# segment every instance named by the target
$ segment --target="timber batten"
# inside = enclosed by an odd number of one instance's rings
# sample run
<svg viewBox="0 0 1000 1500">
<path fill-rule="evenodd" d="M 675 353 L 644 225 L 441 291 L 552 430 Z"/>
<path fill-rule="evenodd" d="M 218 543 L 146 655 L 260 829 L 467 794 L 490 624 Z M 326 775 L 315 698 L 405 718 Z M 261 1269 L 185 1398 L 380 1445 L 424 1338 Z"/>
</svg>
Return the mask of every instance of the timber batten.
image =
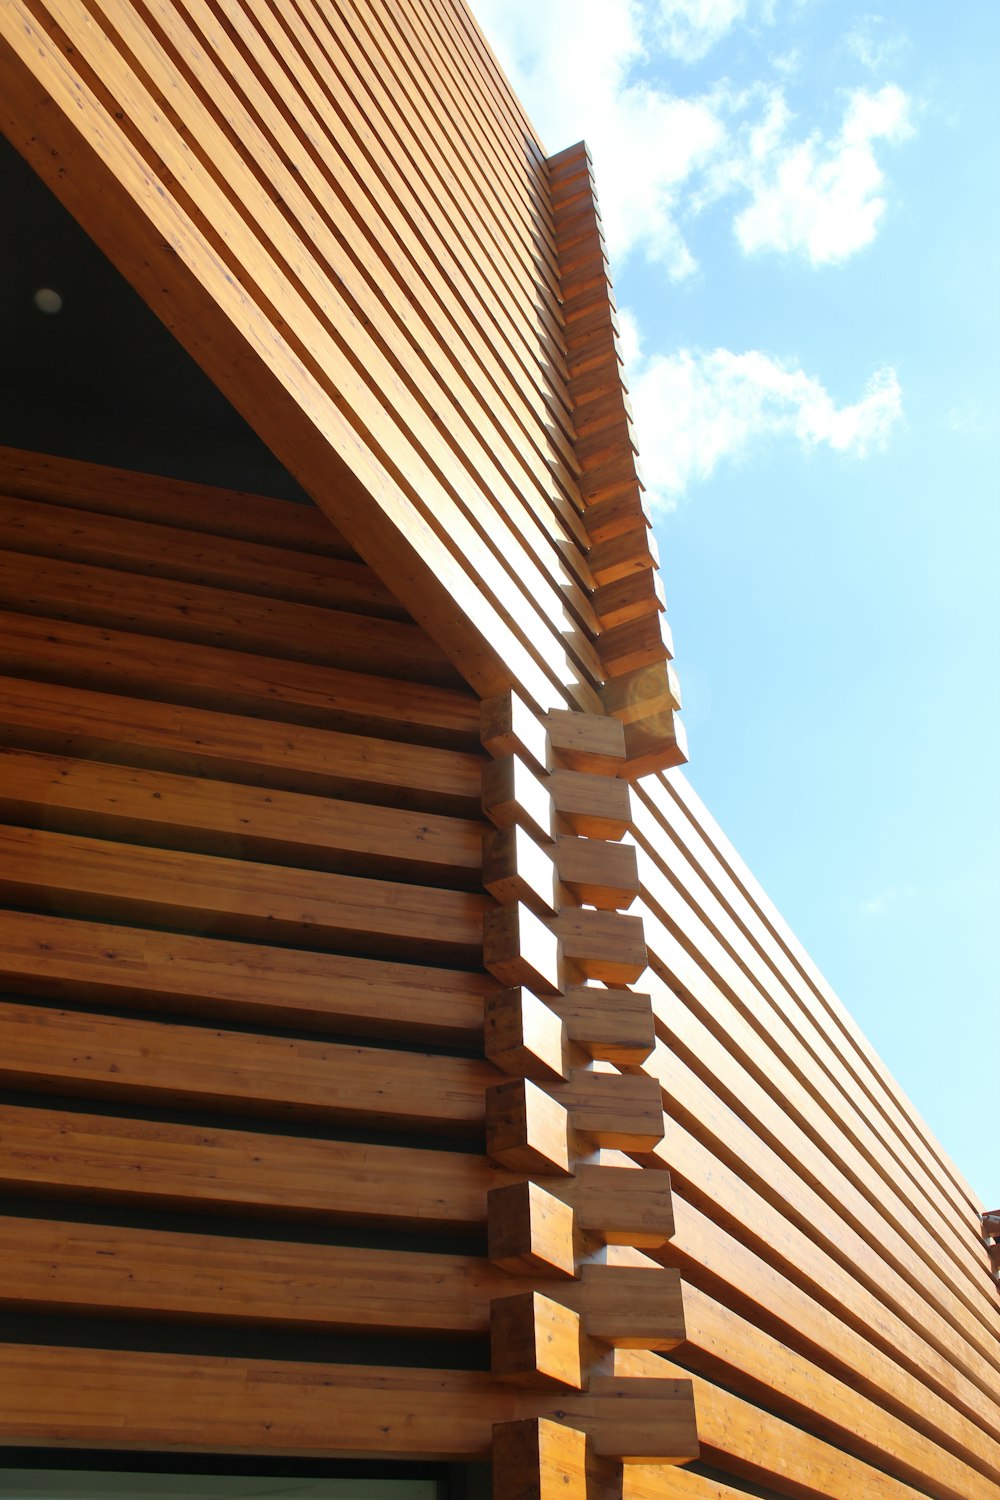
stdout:
<svg viewBox="0 0 1000 1500">
<path fill-rule="evenodd" d="M 492 1461 L 498 1500 L 730 1500 L 733 1496 L 977 1500 L 1000 1496 L 998 1221 L 978 1204 L 675 768 L 685 757 L 664 592 L 640 475 L 590 158 L 583 144 L 548 158 L 460 0 L 11 0 L 0 19 L 3 129 L 316 500 L 315 506 L 0 448 L 0 1124 L 0 1445 L 416 1460 Z"/>
</svg>

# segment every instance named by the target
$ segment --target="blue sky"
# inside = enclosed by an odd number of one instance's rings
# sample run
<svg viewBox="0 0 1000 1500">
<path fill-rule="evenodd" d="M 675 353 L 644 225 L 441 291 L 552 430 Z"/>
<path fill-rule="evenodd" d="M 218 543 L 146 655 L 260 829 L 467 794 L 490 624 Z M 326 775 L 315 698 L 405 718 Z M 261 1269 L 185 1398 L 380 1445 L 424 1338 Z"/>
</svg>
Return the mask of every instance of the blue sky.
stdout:
<svg viewBox="0 0 1000 1500">
<path fill-rule="evenodd" d="M 472 4 L 550 152 L 585 137 L 591 147 L 614 273 L 645 480 L 652 494 L 691 745 L 690 779 L 979 1195 L 1000 1205 L 1000 1157 L 992 1128 L 1000 1065 L 997 745 L 1000 739 L 1000 485 L 996 455 L 1000 334 L 1000 107 L 992 69 L 1000 50 L 1000 4 L 971 0 L 943 11 L 938 0 L 899 0 L 870 7 L 830 0 L 476 0 Z"/>
</svg>

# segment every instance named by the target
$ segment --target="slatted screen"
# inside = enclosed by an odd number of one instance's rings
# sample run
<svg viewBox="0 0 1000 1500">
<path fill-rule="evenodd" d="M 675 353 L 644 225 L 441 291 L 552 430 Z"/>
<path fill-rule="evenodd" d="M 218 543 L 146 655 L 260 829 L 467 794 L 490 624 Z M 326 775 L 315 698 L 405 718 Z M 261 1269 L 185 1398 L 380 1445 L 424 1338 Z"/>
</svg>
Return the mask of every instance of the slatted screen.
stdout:
<svg viewBox="0 0 1000 1500">
<path fill-rule="evenodd" d="M 520 681 L 541 705 L 596 706 L 595 686 L 602 680 L 574 450 L 550 201 L 543 153 L 463 6 L 452 0 L 136 0 L 56 0 L 38 7 L 10 0 L 0 16 L 3 129 L 299 480 L 485 693 Z"/>
<path fill-rule="evenodd" d="M 485 1187 L 498 1176 L 483 1156 L 483 1092 L 494 1071 L 482 1058 L 481 853 L 479 706 L 445 659 L 316 509 L 7 452 L 0 459 L 3 674 L 0 687 L 0 1158 L 4 1206 L 0 1226 L 0 1441 L 24 1444 L 258 1447 L 301 1454 L 358 1451 L 435 1455 L 489 1450 L 489 1420 L 483 1420 L 489 1286 L 501 1277 L 485 1260 Z M 454 1386 L 457 1434 L 441 1428 L 441 1390 Z"/>
<path fill-rule="evenodd" d="M 664 1258 L 684 1273 L 687 1341 L 670 1359 L 695 1374 L 702 1472 L 663 1471 L 664 1494 L 681 1497 L 731 1497 L 727 1474 L 748 1481 L 750 1494 L 913 1497 L 960 1500 L 1000 1495 L 1000 1317 L 976 1200 L 725 839 L 683 776 L 649 777 L 634 790 L 634 835 L 643 886 L 640 908 L 652 965 L 643 982 L 653 995 L 659 1045 L 645 1067 L 661 1079 L 667 1123 L 658 1157 L 671 1168 L 677 1229 Z"/>
</svg>

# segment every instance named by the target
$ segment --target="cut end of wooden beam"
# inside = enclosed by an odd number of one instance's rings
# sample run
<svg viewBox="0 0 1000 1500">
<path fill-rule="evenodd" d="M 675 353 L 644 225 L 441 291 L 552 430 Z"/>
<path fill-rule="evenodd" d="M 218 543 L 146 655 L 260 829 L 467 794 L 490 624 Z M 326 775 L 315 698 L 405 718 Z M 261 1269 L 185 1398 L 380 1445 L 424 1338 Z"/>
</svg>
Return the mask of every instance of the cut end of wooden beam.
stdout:
<svg viewBox="0 0 1000 1500">
<path fill-rule="evenodd" d="M 559 1195 L 574 1208 L 578 1228 L 594 1235 L 609 1245 L 627 1245 L 641 1249 L 657 1249 L 670 1241 L 674 1233 L 674 1215 L 669 1173 L 659 1169 L 580 1164 L 572 1180 L 558 1185 Z"/>
<path fill-rule="evenodd" d="M 549 926 L 559 937 L 567 967 L 571 967 L 580 976 L 614 985 L 628 985 L 638 980 L 647 968 L 648 958 L 642 918 L 620 912 L 567 908 L 550 921 Z"/>
<path fill-rule="evenodd" d="M 556 812 L 565 830 L 587 838 L 617 841 L 623 837 L 631 822 L 631 801 L 624 780 L 558 768 L 549 776 L 547 785 Z"/>
<path fill-rule="evenodd" d="M 491 1261 L 514 1274 L 554 1273 L 570 1278 L 575 1275 L 574 1215 L 571 1207 L 536 1183 L 525 1181 L 491 1189 L 487 1195 L 488 1252 Z"/>
<path fill-rule="evenodd" d="M 655 715 L 679 711 L 682 705 L 678 678 L 672 664 L 666 661 L 660 661 L 651 665 L 616 677 L 605 683 L 601 690 L 601 697 L 608 713 L 620 719 L 626 726 L 635 722 L 649 722 Z"/>
<path fill-rule="evenodd" d="M 636 851 L 634 845 L 570 836 L 560 836 L 556 842 L 555 861 L 560 881 L 578 902 L 610 911 L 627 909 L 639 894 L 640 884 Z"/>
<path fill-rule="evenodd" d="M 618 1348 L 651 1350 L 665 1353 L 675 1349 L 685 1340 L 684 1291 L 678 1270 L 659 1267 L 629 1267 L 593 1263 L 582 1267 L 582 1306 L 584 1310 L 584 1328 L 587 1335 Z"/>
<path fill-rule="evenodd" d="M 485 911 L 483 921 L 483 964 L 501 984 L 509 988 L 523 986 L 543 994 L 561 990 L 563 963 L 561 945 L 557 936 L 521 902 L 511 906 L 501 906 Z"/>
<path fill-rule="evenodd" d="M 560 905 L 559 881 L 556 867 L 551 856 L 552 845 L 541 846 L 521 827 L 515 824 L 506 828 L 490 830 L 484 834 L 482 876 L 484 887 L 502 904 L 513 904 L 522 901 L 538 914 L 554 913 Z"/>
<path fill-rule="evenodd" d="M 606 775 L 615 775 L 619 765 L 626 755 L 624 735 L 620 722 L 613 718 L 568 710 L 556 710 L 548 713 L 544 720 L 553 754 L 559 764 L 567 769 Z"/>
<path fill-rule="evenodd" d="M 687 735 L 684 724 L 678 715 L 667 712 L 652 716 L 651 720 L 625 725 L 626 741 L 630 756 L 619 774 L 623 780 L 633 781 L 644 775 L 669 770 L 686 763 L 689 758 Z"/>
<path fill-rule="evenodd" d="M 492 1455 L 494 1500 L 588 1500 L 586 1464 L 586 1436 L 583 1432 L 554 1421 L 542 1418 L 494 1425 Z"/>
<path fill-rule="evenodd" d="M 594 1453 L 600 1457 L 616 1458 L 626 1464 L 688 1462 L 700 1456 L 692 1381 L 638 1377 L 598 1378 L 592 1383 L 593 1394 L 615 1403 L 615 1419 L 595 1422 L 590 1433 Z"/>
<path fill-rule="evenodd" d="M 486 1091 L 486 1150 L 493 1159 L 515 1170 L 533 1173 L 570 1173 L 570 1118 L 567 1110 L 530 1080 L 522 1079 L 494 1086 Z"/>
<path fill-rule="evenodd" d="M 651 1151 L 663 1139 L 664 1123 L 660 1085 L 655 1079 L 640 1075 L 622 1075 L 576 1070 L 568 1082 L 550 1085 L 550 1091 L 570 1112 L 573 1128 L 602 1148 L 633 1152 Z"/>
<path fill-rule="evenodd" d="M 481 705 L 481 741 L 484 747 L 495 760 L 509 756 L 521 756 L 537 773 L 543 773 L 550 769 L 549 758 L 549 741 L 545 726 L 528 706 L 512 691 L 483 701 Z"/>
<path fill-rule="evenodd" d="M 515 1077 L 559 1081 L 565 1078 L 565 1027 L 560 1017 L 527 988 L 520 986 L 497 991 L 485 999 L 485 1054 L 494 1065 Z"/>
<path fill-rule="evenodd" d="M 552 798 L 548 789 L 520 757 L 511 755 L 483 765 L 481 809 L 498 828 L 505 828 L 516 824 L 544 844 L 554 839 Z"/>
<path fill-rule="evenodd" d="M 582 1336 L 580 1314 L 537 1291 L 527 1291 L 493 1300 L 490 1310 L 491 1369 L 493 1374 L 512 1383 L 531 1387 L 556 1385 L 578 1390 L 583 1387 Z"/>
<path fill-rule="evenodd" d="M 567 1038 L 596 1060 L 608 1061 L 619 1066 L 639 1066 L 652 1052 L 655 1045 L 655 1026 L 651 998 L 648 994 L 628 990 L 585 986 L 569 988 L 564 994 L 550 997 L 550 1006 L 563 1020 Z"/>
</svg>

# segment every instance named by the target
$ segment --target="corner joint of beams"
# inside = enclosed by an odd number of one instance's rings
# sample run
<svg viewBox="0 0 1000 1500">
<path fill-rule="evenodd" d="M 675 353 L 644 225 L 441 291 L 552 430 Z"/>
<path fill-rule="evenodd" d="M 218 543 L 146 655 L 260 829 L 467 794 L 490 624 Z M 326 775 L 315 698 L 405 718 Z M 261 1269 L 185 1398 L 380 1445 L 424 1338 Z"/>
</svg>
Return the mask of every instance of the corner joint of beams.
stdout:
<svg viewBox="0 0 1000 1500">
<path fill-rule="evenodd" d="M 637 1071 L 656 1045 L 651 1000 L 636 984 L 647 966 L 642 919 L 627 912 L 640 890 L 635 848 L 620 841 L 631 823 L 631 792 L 620 772 L 628 757 L 628 724 L 621 719 L 561 711 L 538 716 L 511 693 L 482 705 L 482 742 L 491 757 L 483 773 L 483 809 L 494 826 L 484 838 L 483 882 L 495 901 L 484 919 L 484 965 L 499 983 L 484 1003 L 485 1054 L 507 1077 L 486 1091 L 486 1150 L 493 1160 L 519 1178 L 487 1191 L 488 1257 L 510 1275 L 510 1291 L 491 1302 L 491 1365 L 494 1376 L 535 1404 L 530 1417 L 494 1428 L 495 1485 L 510 1500 L 574 1487 L 582 1500 L 622 1495 L 622 1464 L 684 1462 L 698 1452 L 692 1396 L 687 1382 L 610 1377 L 616 1347 L 670 1351 L 685 1338 L 680 1275 L 667 1267 L 618 1263 L 609 1246 L 659 1250 L 674 1233 L 669 1173 L 662 1169 L 604 1165 L 600 1150 L 650 1152 L 663 1136 L 662 1099 L 657 1081 Z"/>
<path fill-rule="evenodd" d="M 547 167 L 561 289 L 567 364 L 584 527 L 589 540 L 588 562 L 594 582 L 592 600 L 600 628 L 596 646 L 605 680 L 600 695 L 608 716 L 623 723 L 625 752 L 614 773 L 630 781 L 647 772 L 672 768 L 687 761 L 686 737 L 679 717 L 680 697 L 672 667 L 673 641 L 664 613 L 664 597 L 658 576 L 659 563 L 647 497 L 638 464 L 637 446 L 619 341 L 619 328 L 589 150 L 582 142 L 548 159 Z"/>
</svg>

